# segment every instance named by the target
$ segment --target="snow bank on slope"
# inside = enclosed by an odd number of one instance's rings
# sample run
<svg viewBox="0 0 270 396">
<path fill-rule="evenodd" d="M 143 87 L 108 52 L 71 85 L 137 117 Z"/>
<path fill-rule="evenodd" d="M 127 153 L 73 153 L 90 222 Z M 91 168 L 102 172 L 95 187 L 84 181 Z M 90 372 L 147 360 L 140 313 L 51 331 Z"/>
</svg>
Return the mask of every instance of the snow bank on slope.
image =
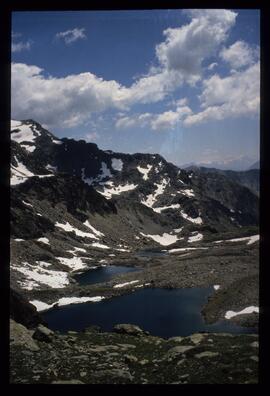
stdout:
<svg viewBox="0 0 270 396">
<path fill-rule="evenodd" d="M 111 164 L 112 168 L 117 171 L 122 171 L 123 167 L 123 161 L 121 159 L 113 158 L 112 157 Z"/>
<path fill-rule="evenodd" d="M 259 234 L 247 237 L 237 238 L 226 240 L 222 240 L 214 241 L 214 243 L 231 242 L 238 242 L 247 241 L 247 245 L 253 244 L 253 243 L 257 242 L 260 238 Z"/>
<path fill-rule="evenodd" d="M 176 235 L 172 235 L 167 233 L 163 233 L 162 235 L 157 235 L 145 234 L 141 232 L 140 233 L 141 235 L 145 237 L 153 239 L 155 241 L 161 245 L 166 246 L 170 245 L 174 243 L 179 239 Z"/>
<path fill-rule="evenodd" d="M 97 236 L 91 233 L 87 233 L 80 230 L 72 226 L 69 222 L 63 223 L 56 222 L 55 225 L 56 227 L 61 228 L 67 232 L 75 232 L 76 235 L 86 238 L 86 237 L 94 239 L 98 239 Z"/>
<path fill-rule="evenodd" d="M 46 311 L 56 306 L 62 306 L 71 304 L 75 304 L 89 302 L 98 302 L 106 298 L 101 296 L 100 296 L 97 296 L 93 297 L 65 297 L 61 298 L 57 301 L 54 303 L 50 305 L 38 300 L 33 300 L 29 302 L 36 307 L 38 312 Z"/>
<path fill-rule="evenodd" d="M 180 204 L 173 204 L 171 205 L 162 207 L 152 208 L 155 212 L 160 213 L 165 210 L 168 209 L 178 209 L 180 208 Z"/>
<path fill-rule="evenodd" d="M 40 242 L 44 243 L 49 245 L 50 243 L 49 244 L 49 239 L 45 237 L 40 237 L 42 238 L 38 238 L 37 241 Z"/>
<path fill-rule="evenodd" d="M 93 231 L 95 235 L 99 236 L 103 236 L 105 235 L 101 232 L 97 230 L 90 224 L 88 220 L 86 220 L 83 224 L 89 228 Z"/>
<path fill-rule="evenodd" d="M 122 193 L 123 192 L 129 191 L 134 189 L 138 186 L 134 184 L 129 184 L 123 185 L 115 186 L 114 187 L 112 182 L 108 183 L 105 184 L 109 185 L 107 184 L 111 185 L 111 188 L 105 187 L 104 185 L 103 191 L 97 191 L 101 194 L 106 198 L 109 199 L 113 196 L 111 195 L 118 195 Z"/>
<path fill-rule="evenodd" d="M 57 304 L 55 303 L 54 303 L 50 305 L 41 301 L 37 300 L 32 300 L 28 302 L 32 303 L 31 304 L 35 306 L 38 312 L 46 311 L 52 308 Z"/>
<path fill-rule="evenodd" d="M 195 197 L 194 191 L 191 189 L 184 189 L 178 192 L 188 197 Z"/>
<path fill-rule="evenodd" d="M 203 239 L 203 234 L 202 234 L 198 232 L 194 232 L 192 233 L 193 235 L 188 238 L 188 243 L 193 243 L 199 241 Z"/>
<path fill-rule="evenodd" d="M 64 297 L 59 299 L 57 303 L 58 306 L 62 306 L 72 304 L 82 303 L 89 302 L 98 302 L 106 298 L 102 296 L 97 296 L 95 297 Z"/>
<path fill-rule="evenodd" d="M 158 196 L 164 193 L 164 191 L 168 183 L 168 181 L 164 178 L 161 182 L 160 184 L 156 183 L 153 184 L 157 187 L 154 193 L 152 194 L 147 195 L 146 200 L 142 200 L 141 203 L 153 209 L 153 205 L 156 201 Z"/>
<path fill-rule="evenodd" d="M 202 224 L 203 222 L 201 217 L 199 216 L 196 218 L 189 217 L 182 209 L 181 214 L 181 216 L 185 219 L 195 224 Z"/>
<path fill-rule="evenodd" d="M 78 257 L 77 256 L 70 258 L 61 257 L 57 257 L 55 258 L 61 262 L 61 264 L 62 264 L 67 266 L 73 270 L 71 271 L 76 271 L 82 269 L 87 268 L 87 265 L 83 262 L 81 257 Z"/>
<path fill-rule="evenodd" d="M 128 285 L 134 284 L 140 281 L 138 280 L 133 280 L 135 281 L 126 282 L 121 284 L 117 284 L 112 287 L 115 288 L 120 288 L 124 287 Z"/>
<path fill-rule="evenodd" d="M 52 288 L 63 288 L 69 284 L 68 275 L 66 272 L 61 271 L 49 270 L 44 268 L 43 269 L 44 265 L 38 263 L 43 263 L 45 262 L 37 262 L 38 265 L 35 266 L 30 264 L 27 262 L 23 262 L 21 266 L 13 266 L 12 268 L 19 272 L 20 272 L 26 276 L 26 281 L 18 281 L 21 285 L 23 289 L 32 290 L 40 286 L 40 284 L 48 286 Z M 50 265 L 50 263 L 45 263 L 46 264 Z"/>
<path fill-rule="evenodd" d="M 238 312 L 231 311 L 227 311 L 225 314 L 225 318 L 227 319 L 230 319 L 235 316 L 244 314 L 259 313 L 259 308 L 254 306 L 250 306 Z"/>
<path fill-rule="evenodd" d="M 147 168 L 145 168 L 138 166 L 137 169 L 142 175 L 143 173 L 143 178 L 144 180 L 148 180 L 149 178 L 148 174 L 151 170 L 152 169 L 152 165 L 149 164 L 145 167 Z"/>
</svg>

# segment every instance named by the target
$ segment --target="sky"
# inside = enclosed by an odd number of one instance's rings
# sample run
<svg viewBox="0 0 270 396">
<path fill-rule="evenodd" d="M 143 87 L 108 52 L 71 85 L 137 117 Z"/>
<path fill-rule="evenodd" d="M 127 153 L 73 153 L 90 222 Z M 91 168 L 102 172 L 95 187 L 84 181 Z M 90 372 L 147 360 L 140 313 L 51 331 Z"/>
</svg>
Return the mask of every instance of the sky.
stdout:
<svg viewBox="0 0 270 396">
<path fill-rule="evenodd" d="M 244 169 L 259 159 L 260 129 L 260 15 L 259 10 L 180 9 L 171 10 L 52 12 L 13 12 L 12 17 L 12 48 L 11 113 L 14 120 L 34 119 L 59 137 L 67 137 L 96 143 L 100 148 L 129 153 L 141 152 L 158 153 L 176 165 L 193 163 L 240 169 Z"/>
</svg>

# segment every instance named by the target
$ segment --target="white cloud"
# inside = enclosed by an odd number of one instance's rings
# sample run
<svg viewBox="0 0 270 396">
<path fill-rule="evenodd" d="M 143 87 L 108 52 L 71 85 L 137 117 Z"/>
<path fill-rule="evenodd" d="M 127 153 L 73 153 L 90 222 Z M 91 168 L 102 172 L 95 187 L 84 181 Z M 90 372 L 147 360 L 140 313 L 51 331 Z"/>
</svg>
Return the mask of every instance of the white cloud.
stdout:
<svg viewBox="0 0 270 396">
<path fill-rule="evenodd" d="M 84 28 L 74 28 L 74 29 L 61 32 L 57 33 L 55 37 L 57 39 L 63 39 L 66 44 L 70 44 L 80 39 L 86 39 L 85 30 Z"/>
<path fill-rule="evenodd" d="M 24 42 L 22 41 L 16 43 L 12 42 L 12 46 L 11 48 L 12 52 L 20 52 L 24 50 L 30 50 L 31 47 L 33 43 L 32 39 Z"/>
<path fill-rule="evenodd" d="M 235 69 L 241 68 L 241 67 L 250 65 L 250 64 L 254 63 L 254 56 L 256 56 L 256 54 L 252 48 L 246 43 L 243 41 L 237 41 L 228 48 L 223 48 L 220 53 L 220 57 L 232 67 Z"/>
<path fill-rule="evenodd" d="M 84 135 L 84 139 L 86 139 L 86 141 L 94 141 L 98 139 L 99 139 L 100 135 L 96 132 L 89 132 L 91 133 L 87 133 Z"/>
<path fill-rule="evenodd" d="M 121 94 L 122 88 L 120 84 L 113 80 L 107 81 L 97 77 L 91 73 L 83 73 L 60 78 L 45 77 L 41 68 L 18 63 L 12 63 L 12 103 L 11 107 L 12 115 L 15 119 L 35 118 L 49 127 L 56 126 L 70 127 L 81 124 L 90 118 L 92 112 L 96 112 L 103 111 L 111 107 L 122 109 Z"/>
<path fill-rule="evenodd" d="M 196 124 L 210 120 L 221 120 L 228 117 L 250 116 L 259 114 L 260 98 L 260 66 L 258 62 L 244 71 L 236 72 L 229 76 L 223 78 L 216 74 L 203 82 L 203 90 L 200 96 L 201 106 L 204 110 L 196 114 L 192 114 L 187 116 L 183 123 L 185 126 Z"/>
<path fill-rule="evenodd" d="M 145 127 L 147 126 L 153 130 L 158 131 L 163 130 L 170 129 L 174 128 L 177 123 L 183 119 L 187 115 L 192 113 L 191 109 L 187 106 L 178 106 L 175 111 L 170 110 L 159 114 L 149 113 L 144 113 L 139 115 L 137 114 L 130 116 L 121 117 L 116 121 L 115 126 L 118 128 L 123 129 L 131 127 Z"/>
<path fill-rule="evenodd" d="M 193 84 L 201 78 L 201 63 L 209 56 L 214 55 L 220 44 L 226 40 L 230 28 L 234 25 L 237 14 L 234 12 L 226 10 L 189 10 L 187 13 L 193 17 L 190 23 L 179 28 L 169 28 L 164 31 L 166 39 L 163 43 L 159 44 L 156 48 L 156 54 L 161 65 L 167 70 L 173 70 L 178 72 L 188 83 Z"/>
<path fill-rule="evenodd" d="M 202 64 L 210 57 L 217 55 L 235 21 L 237 13 L 226 10 L 187 10 L 188 15 L 192 18 L 189 24 L 176 28 L 169 28 L 164 31 L 165 40 L 156 46 L 156 54 L 158 65 L 150 69 L 148 74 L 138 79 L 129 87 L 124 86 L 114 80 L 106 81 L 89 72 L 58 78 L 51 76 L 45 76 L 41 68 L 24 64 L 12 64 L 12 118 L 17 119 L 35 118 L 49 127 L 71 127 L 89 122 L 93 113 L 103 112 L 111 108 L 121 111 L 128 111 L 133 104 L 141 104 L 154 103 L 160 101 L 185 83 L 192 85 L 202 79 L 203 68 Z M 115 124 L 116 128 L 125 128 L 137 126 L 142 127 L 148 126 L 153 130 L 159 130 L 172 128 L 180 121 L 185 125 L 196 124 L 211 119 L 222 119 L 226 117 L 241 115 L 249 115 L 258 112 L 259 102 L 259 65 L 257 64 L 242 72 L 236 71 L 229 76 L 222 78 L 216 74 L 210 78 L 202 82 L 202 93 L 199 97 L 201 104 L 201 111 L 196 114 L 188 107 L 186 97 L 174 102 L 175 110 L 171 110 L 158 114 L 146 113 L 129 116 L 124 114 L 117 119 Z M 83 29 L 75 29 L 58 33 L 57 37 L 64 40 L 67 44 L 86 37 Z M 232 54 L 232 46 L 220 52 L 228 59 L 228 50 Z M 215 61 L 207 67 L 211 71 L 216 65 Z"/>
</svg>

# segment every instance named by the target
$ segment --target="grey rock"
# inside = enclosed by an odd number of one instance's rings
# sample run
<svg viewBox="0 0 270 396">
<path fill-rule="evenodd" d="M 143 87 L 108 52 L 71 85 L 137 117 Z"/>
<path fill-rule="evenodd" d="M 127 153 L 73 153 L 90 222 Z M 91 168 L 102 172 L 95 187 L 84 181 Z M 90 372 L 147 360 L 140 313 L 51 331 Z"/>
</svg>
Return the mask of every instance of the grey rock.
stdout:
<svg viewBox="0 0 270 396">
<path fill-rule="evenodd" d="M 130 324 L 118 324 L 114 326 L 113 330 L 118 333 L 127 334 L 137 336 L 145 335 L 149 335 L 149 332 L 143 330 L 138 326 Z"/>
<path fill-rule="evenodd" d="M 125 362 L 128 363 L 135 363 L 139 360 L 138 359 L 136 356 L 132 355 L 124 355 Z"/>
<path fill-rule="evenodd" d="M 184 345 L 186 346 L 177 346 L 170 349 L 169 350 L 165 355 L 165 359 L 172 359 L 178 356 L 179 355 L 183 354 L 189 350 L 193 349 L 194 347 L 195 346 L 190 346 Z"/>
<path fill-rule="evenodd" d="M 39 325 L 35 331 L 33 335 L 33 338 L 38 340 L 42 342 L 51 342 L 54 334 L 54 332 L 46 327 L 42 325 Z"/>
<path fill-rule="evenodd" d="M 35 341 L 33 339 L 31 335 L 31 331 L 29 331 L 26 327 L 21 324 L 18 323 L 11 319 L 10 322 L 10 341 L 11 345 L 21 345 L 25 347 L 27 349 L 31 351 L 39 351 L 39 347 Z"/>
<path fill-rule="evenodd" d="M 112 369 L 104 370 L 97 372 L 94 373 L 94 376 L 99 377 L 106 377 L 108 381 L 108 377 L 116 378 L 126 380 L 132 381 L 134 377 L 131 374 L 128 370 L 113 368 Z M 109 383 L 111 383 L 110 382 L 106 382 Z"/>
<path fill-rule="evenodd" d="M 252 347 L 258 348 L 259 346 L 259 342 L 257 341 L 255 341 L 250 344 Z"/>
<path fill-rule="evenodd" d="M 195 333 L 188 337 L 192 343 L 196 345 L 198 344 L 204 339 L 205 335 L 200 333 Z"/>
<path fill-rule="evenodd" d="M 217 352 L 206 351 L 195 355 L 196 358 L 213 357 L 215 357 L 219 355 L 219 353 Z"/>
<path fill-rule="evenodd" d="M 73 379 L 70 380 L 61 380 L 53 381 L 52 384 L 83 384 L 85 383 L 79 380 Z"/>
<path fill-rule="evenodd" d="M 177 343 L 181 343 L 184 338 L 185 337 L 176 336 L 178 337 L 172 337 L 168 339 L 168 341 L 177 342 Z"/>
<path fill-rule="evenodd" d="M 145 359 L 144 359 L 140 361 L 139 360 L 139 364 L 143 366 L 149 363 L 149 360 Z"/>
</svg>

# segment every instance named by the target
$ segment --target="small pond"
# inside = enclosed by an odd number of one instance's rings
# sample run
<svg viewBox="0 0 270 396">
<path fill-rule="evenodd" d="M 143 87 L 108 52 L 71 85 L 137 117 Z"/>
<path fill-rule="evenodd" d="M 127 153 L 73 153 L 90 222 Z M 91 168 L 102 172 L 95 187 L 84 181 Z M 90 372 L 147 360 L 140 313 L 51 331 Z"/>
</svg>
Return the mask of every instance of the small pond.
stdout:
<svg viewBox="0 0 270 396">
<path fill-rule="evenodd" d="M 105 300 L 95 303 L 90 302 L 65 306 L 53 309 L 44 313 L 43 316 L 51 329 L 65 332 L 69 330 L 79 331 L 91 325 L 99 325 L 103 331 L 111 331 L 114 325 L 120 323 L 128 323 L 135 324 L 154 335 L 166 338 L 176 336 L 187 336 L 196 332 L 218 332 L 241 333 L 256 333 L 255 329 L 241 327 L 233 324 L 225 320 L 221 322 L 210 325 L 205 324 L 200 312 L 203 305 L 205 305 L 209 296 L 214 292 L 213 288 L 197 288 L 175 289 L 171 290 L 158 288 L 145 288 L 126 295 Z"/>
<path fill-rule="evenodd" d="M 140 270 L 140 268 L 129 267 L 125 266 L 121 266 L 109 265 L 111 266 L 97 267 L 99 268 L 89 270 L 83 273 L 78 274 L 74 276 L 74 279 L 81 285 L 94 284 L 99 283 L 106 282 L 110 280 L 116 275 L 122 274 L 123 273 L 134 272 Z"/>
</svg>

